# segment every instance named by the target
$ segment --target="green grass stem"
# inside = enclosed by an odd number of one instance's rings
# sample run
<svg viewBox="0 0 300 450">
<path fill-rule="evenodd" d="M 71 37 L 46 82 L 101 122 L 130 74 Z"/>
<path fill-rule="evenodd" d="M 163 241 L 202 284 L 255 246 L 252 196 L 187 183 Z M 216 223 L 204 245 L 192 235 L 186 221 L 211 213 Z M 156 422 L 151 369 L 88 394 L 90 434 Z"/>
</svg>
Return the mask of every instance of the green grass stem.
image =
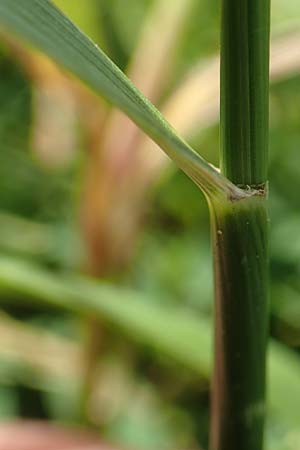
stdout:
<svg viewBox="0 0 300 450">
<path fill-rule="evenodd" d="M 269 46 L 270 0 L 222 0 L 221 65 L 221 171 L 234 183 L 246 192 L 251 189 L 258 191 L 253 197 L 234 202 L 213 203 L 211 209 L 215 272 L 216 299 L 215 306 L 215 360 L 212 401 L 210 450 L 262 450 L 264 438 L 266 375 L 266 355 L 268 324 L 268 226 L 267 193 L 268 127 Z"/>
</svg>

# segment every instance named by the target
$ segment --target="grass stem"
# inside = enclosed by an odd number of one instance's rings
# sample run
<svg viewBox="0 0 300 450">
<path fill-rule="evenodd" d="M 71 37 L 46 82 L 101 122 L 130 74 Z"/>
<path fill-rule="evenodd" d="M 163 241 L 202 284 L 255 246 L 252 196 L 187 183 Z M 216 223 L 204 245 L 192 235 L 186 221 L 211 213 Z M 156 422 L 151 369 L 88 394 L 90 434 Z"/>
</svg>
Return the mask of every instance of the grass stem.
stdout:
<svg viewBox="0 0 300 450">
<path fill-rule="evenodd" d="M 211 421 L 211 450 L 262 450 L 265 415 L 265 374 L 268 320 L 268 226 L 267 193 L 268 126 L 269 44 L 270 0 L 222 0 L 221 70 L 221 172 L 245 192 L 252 189 L 256 190 L 256 195 L 236 201 L 214 202 L 211 206 L 212 230 L 214 254 L 216 296 L 215 309 L 215 359 Z"/>
</svg>

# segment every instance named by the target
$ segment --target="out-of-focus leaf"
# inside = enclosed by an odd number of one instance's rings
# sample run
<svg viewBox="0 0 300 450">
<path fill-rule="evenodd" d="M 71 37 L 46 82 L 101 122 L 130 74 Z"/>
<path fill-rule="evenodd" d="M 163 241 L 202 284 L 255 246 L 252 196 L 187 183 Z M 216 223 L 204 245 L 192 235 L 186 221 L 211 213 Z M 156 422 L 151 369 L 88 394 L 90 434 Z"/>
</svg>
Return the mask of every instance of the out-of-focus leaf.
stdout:
<svg viewBox="0 0 300 450">
<path fill-rule="evenodd" d="M 272 256 L 274 260 L 283 262 L 289 264 L 298 264 L 300 251 L 300 239 L 299 232 L 300 222 L 300 218 L 298 214 L 289 214 L 283 217 L 281 221 L 274 226 L 271 235 L 271 248 Z"/>
<path fill-rule="evenodd" d="M 282 340 L 294 346 L 299 347 L 300 343 L 300 307 L 299 309 L 300 294 L 299 287 L 294 286 L 293 279 L 289 279 L 289 283 L 276 283 L 272 288 L 272 312 L 278 323 L 276 329 L 277 334 L 281 337 Z"/>
<path fill-rule="evenodd" d="M 210 323 L 206 319 L 192 315 L 183 309 L 167 308 L 152 304 L 143 298 L 144 294 L 103 284 L 78 276 L 68 276 L 56 277 L 32 265 L 10 259 L 0 258 L 0 288 L 7 293 L 22 293 L 22 299 L 26 296 L 42 303 L 65 309 L 82 314 L 87 314 L 104 319 L 113 326 L 125 333 L 133 339 L 167 355 L 182 365 L 203 376 L 210 377 L 212 366 L 212 340 Z M 299 379 L 300 375 L 300 363 L 297 356 L 290 352 L 282 346 L 273 342 L 270 346 L 269 361 L 269 399 L 271 412 L 283 422 L 291 426 L 297 426 L 300 419 L 299 413 L 300 391 Z"/>
<path fill-rule="evenodd" d="M 0 227 L 1 231 L 0 238 L 0 249 L 6 253 L 38 257 L 52 263 L 58 264 L 64 267 L 78 267 L 84 253 L 77 231 L 67 224 L 61 223 L 48 224 L 37 222 L 12 214 L 0 210 Z"/>
<path fill-rule="evenodd" d="M 8 250 L 35 255 L 42 255 L 49 252 L 53 238 L 53 231 L 49 226 L 42 224 L 33 222 L 23 218 L 7 213 L 0 211 L 0 226 L 1 230 L 0 241 L 0 247 Z"/>
<path fill-rule="evenodd" d="M 211 350 L 210 327 L 205 319 L 196 318 L 185 311 L 169 308 L 165 309 L 151 304 L 151 299 L 141 299 L 142 295 L 135 291 L 119 289 L 109 285 L 101 284 L 82 277 L 72 276 L 58 279 L 50 274 L 26 263 L 16 263 L 13 259 L 1 258 L 0 263 L 0 289 L 18 292 L 57 307 L 83 314 L 93 315 L 104 318 L 115 327 L 124 331 L 136 340 L 168 355 L 181 362 L 191 369 L 209 378 L 210 370 Z M 199 342 L 201 347 L 199 352 Z"/>
</svg>

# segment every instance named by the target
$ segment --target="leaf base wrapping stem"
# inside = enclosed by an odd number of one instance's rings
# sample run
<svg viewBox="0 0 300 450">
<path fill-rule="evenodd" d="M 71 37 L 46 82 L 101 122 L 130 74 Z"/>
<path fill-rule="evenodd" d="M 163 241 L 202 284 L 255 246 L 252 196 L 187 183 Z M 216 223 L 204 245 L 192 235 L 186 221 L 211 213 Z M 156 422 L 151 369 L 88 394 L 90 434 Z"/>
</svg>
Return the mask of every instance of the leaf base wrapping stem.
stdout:
<svg viewBox="0 0 300 450">
<path fill-rule="evenodd" d="M 216 296 L 215 311 L 215 363 L 213 383 L 210 450 L 261 450 L 263 446 L 263 434 L 265 411 L 265 369 L 268 323 L 268 217 L 265 197 L 254 196 L 238 201 L 211 205 L 212 232 L 213 240 Z"/>
</svg>

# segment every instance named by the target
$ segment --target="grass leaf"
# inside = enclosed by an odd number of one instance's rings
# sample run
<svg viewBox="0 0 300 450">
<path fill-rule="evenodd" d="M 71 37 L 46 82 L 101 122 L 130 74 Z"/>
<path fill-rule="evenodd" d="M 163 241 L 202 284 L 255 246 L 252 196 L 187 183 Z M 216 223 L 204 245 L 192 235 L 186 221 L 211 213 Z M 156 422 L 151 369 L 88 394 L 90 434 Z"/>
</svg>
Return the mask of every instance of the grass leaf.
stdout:
<svg viewBox="0 0 300 450">
<path fill-rule="evenodd" d="M 14 33 L 45 53 L 76 76 L 97 93 L 119 108 L 126 114 L 158 144 L 196 184 L 204 190 L 208 195 L 219 194 L 236 197 L 243 195 L 231 182 L 224 177 L 212 166 L 202 158 L 181 138 L 176 133 L 159 112 L 130 81 L 116 65 L 86 36 L 48 0 L 0 0 L 0 24 L 7 31 Z"/>
</svg>

